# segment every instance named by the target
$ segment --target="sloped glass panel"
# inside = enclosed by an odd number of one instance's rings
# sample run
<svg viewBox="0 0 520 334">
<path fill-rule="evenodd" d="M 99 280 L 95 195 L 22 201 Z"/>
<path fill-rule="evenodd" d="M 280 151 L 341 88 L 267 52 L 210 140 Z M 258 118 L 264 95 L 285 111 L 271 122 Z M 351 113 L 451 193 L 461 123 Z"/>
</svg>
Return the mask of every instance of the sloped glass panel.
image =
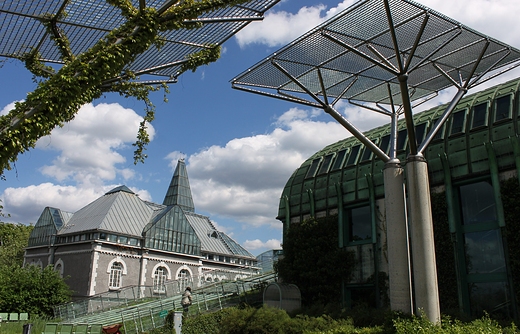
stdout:
<svg viewBox="0 0 520 334">
<path fill-rule="evenodd" d="M 158 249 L 167 251 L 171 251 L 193 255 L 200 255 L 201 249 L 201 245 L 200 241 L 191 225 L 190 225 L 183 212 L 178 206 L 170 208 L 166 213 L 161 216 L 144 232 L 145 236 L 145 247 Z"/>
</svg>

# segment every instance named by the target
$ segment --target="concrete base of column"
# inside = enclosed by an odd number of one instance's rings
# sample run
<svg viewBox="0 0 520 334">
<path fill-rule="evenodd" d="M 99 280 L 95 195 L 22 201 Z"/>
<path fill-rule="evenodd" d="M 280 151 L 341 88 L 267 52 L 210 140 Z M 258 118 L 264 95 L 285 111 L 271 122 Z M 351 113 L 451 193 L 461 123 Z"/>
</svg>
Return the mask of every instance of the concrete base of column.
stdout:
<svg viewBox="0 0 520 334">
<path fill-rule="evenodd" d="M 389 294 L 391 310 L 400 311 L 411 314 L 412 310 L 411 285 L 407 220 L 406 213 L 403 169 L 400 164 L 400 160 L 394 159 L 385 164 L 384 172 L 385 209 L 388 263 L 389 287 Z"/>
<path fill-rule="evenodd" d="M 417 155 L 408 157 L 406 168 L 407 176 L 410 219 L 411 245 L 412 254 L 413 272 L 414 292 L 416 311 L 423 312 L 428 319 L 433 322 L 440 322 L 440 311 L 436 264 L 433 225 L 430 194 L 427 165 L 426 161 L 422 155 Z"/>
</svg>

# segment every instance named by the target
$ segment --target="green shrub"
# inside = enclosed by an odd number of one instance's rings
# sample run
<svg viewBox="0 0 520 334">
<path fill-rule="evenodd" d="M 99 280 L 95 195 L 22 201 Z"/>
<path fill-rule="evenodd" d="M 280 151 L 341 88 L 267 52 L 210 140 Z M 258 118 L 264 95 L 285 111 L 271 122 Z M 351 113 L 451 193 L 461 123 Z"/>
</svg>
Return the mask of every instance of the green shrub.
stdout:
<svg viewBox="0 0 520 334">
<path fill-rule="evenodd" d="M 503 328 L 494 320 L 490 319 L 488 315 L 487 315 L 482 318 L 471 321 L 473 322 L 464 323 L 459 320 L 453 320 L 449 317 L 443 317 L 440 325 L 430 322 L 426 317 L 422 316 L 413 317 L 410 319 L 403 319 L 399 318 L 394 320 L 395 333 L 400 334 L 417 333 L 448 334 L 465 334 L 469 333 L 476 334 L 490 334 L 517 333 L 514 323 L 511 328 Z"/>
<path fill-rule="evenodd" d="M 191 316 L 183 319 L 182 332 L 184 334 L 216 334 L 221 333 L 220 329 L 222 318 L 227 316 L 229 314 L 233 313 L 235 308 L 226 308 L 222 310 L 217 312 L 204 314 L 197 316 Z"/>
</svg>

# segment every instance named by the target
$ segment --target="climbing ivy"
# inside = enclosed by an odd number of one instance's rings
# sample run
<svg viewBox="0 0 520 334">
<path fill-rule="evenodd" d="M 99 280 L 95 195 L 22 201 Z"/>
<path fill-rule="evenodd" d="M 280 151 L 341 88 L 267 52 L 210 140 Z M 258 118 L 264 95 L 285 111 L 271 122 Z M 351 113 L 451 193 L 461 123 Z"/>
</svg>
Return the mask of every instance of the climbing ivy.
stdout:
<svg viewBox="0 0 520 334">
<path fill-rule="evenodd" d="M 161 32 L 179 29 L 192 29 L 200 27 L 200 23 L 192 21 L 203 14 L 218 9 L 243 3 L 249 0 L 180 0 L 160 14 L 155 8 L 135 8 L 129 0 L 105 0 L 111 5 L 119 9 L 127 21 L 113 30 L 82 54 L 74 55 L 67 37 L 57 26 L 56 21 L 67 13 L 57 15 L 44 15 L 40 20 L 60 51 L 63 66 L 57 71 L 41 62 L 39 52 L 33 50 L 19 57 L 34 76 L 38 84 L 35 90 L 27 95 L 25 101 L 16 103 L 15 108 L 6 115 L 0 117 L 0 176 L 6 170 L 11 169 L 19 154 L 33 148 L 40 137 L 50 134 L 53 129 L 73 119 L 81 106 L 94 100 L 108 92 L 116 92 L 126 97 L 132 97 L 144 102 L 146 106 L 146 112 L 138 131 L 134 154 L 134 163 L 143 162 L 146 157 L 145 150 L 149 140 L 146 126 L 154 120 L 155 108 L 149 98 L 149 92 L 164 89 L 167 94 L 167 86 L 150 86 L 135 81 L 135 74 L 124 70 L 138 56 L 153 46 L 160 48 L 164 42 L 158 37 Z M 205 49 L 189 55 L 179 72 L 195 71 L 198 67 L 216 61 L 220 55 L 220 46 L 210 45 Z M 108 79 L 118 78 L 118 82 L 106 84 Z"/>
<path fill-rule="evenodd" d="M 455 252 L 451 234 L 449 228 L 448 215 L 448 211 L 445 192 L 431 193 L 431 202 L 433 217 L 434 236 L 435 246 L 435 252 L 437 269 L 439 296 L 441 311 L 446 314 L 457 314 L 459 308 L 457 284 L 457 276 L 454 252 Z"/>
<path fill-rule="evenodd" d="M 518 177 L 514 177 L 501 182 L 501 193 L 505 217 L 506 226 L 503 230 L 504 236 L 507 246 L 509 262 L 513 284 L 513 289 L 516 299 L 516 304 L 520 299 L 520 219 L 520 206 L 517 204 L 520 203 L 520 185 Z"/>
</svg>

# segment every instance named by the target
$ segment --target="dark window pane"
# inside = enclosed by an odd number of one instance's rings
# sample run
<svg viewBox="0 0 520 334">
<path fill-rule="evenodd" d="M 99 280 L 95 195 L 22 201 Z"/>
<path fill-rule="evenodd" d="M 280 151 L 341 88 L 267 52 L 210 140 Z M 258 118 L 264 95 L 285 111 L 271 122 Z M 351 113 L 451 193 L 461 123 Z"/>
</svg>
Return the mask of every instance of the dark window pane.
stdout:
<svg viewBox="0 0 520 334">
<path fill-rule="evenodd" d="M 440 128 L 439 130 L 432 139 L 432 141 L 439 140 L 443 139 L 444 137 L 444 123 Z M 435 124 L 436 124 L 439 119 L 436 119 L 432 121 L 432 129 Z"/>
<path fill-rule="evenodd" d="M 349 223 L 350 231 L 350 241 L 371 240 L 372 236 L 372 224 L 370 210 L 370 206 L 362 206 L 364 207 L 355 208 L 350 210 L 350 225 Z"/>
<path fill-rule="evenodd" d="M 511 306 L 510 293 L 507 284 L 504 282 L 489 282 L 487 283 L 472 283 L 469 285 L 470 295 L 471 315 L 475 317 L 482 317 L 487 314 L 491 315 L 495 318 L 506 319 L 511 318 L 513 313 Z"/>
<path fill-rule="evenodd" d="M 496 208 L 493 189 L 492 185 L 483 181 L 476 183 L 459 187 L 462 213 L 462 223 L 466 225 L 471 224 L 496 221 L 497 219 Z"/>
<path fill-rule="evenodd" d="M 416 139 L 417 143 L 421 143 L 424 137 L 427 123 L 421 123 L 423 124 L 416 125 L 415 129 Z"/>
<path fill-rule="evenodd" d="M 500 231 L 496 229 L 494 230 L 490 230 L 478 232 L 465 233 L 464 237 L 465 241 L 466 260 L 467 272 L 471 274 L 476 273 L 480 274 L 487 273 L 494 273 L 505 272 L 505 260 L 501 238 Z"/>
<path fill-rule="evenodd" d="M 397 151 L 401 151 L 405 149 L 407 140 L 407 130 L 405 129 L 403 129 L 398 132 L 397 147 Z"/>
<path fill-rule="evenodd" d="M 379 147 L 381 150 L 387 154 L 389 154 L 389 153 L 390 135 L 385 135 L 381 140 Z"/>
<path fill-rule="evenodd" d="M 495 121 L 499 121 L 505 119 L 509 119 L 510 117 L 510 111 L 511 99 L 510 95 L 507 95 L 496 99 Z"/>
<path fill-rule="evenodd" d="M 351 149 L 349 157 L 347 161 L 347 166 L 355 164 L 358 156 L 361 145 L 356 145 Z"/>
<path fill-rule="evenodd" d="M 360 161 L 362 162 L 371 160 L 372 155 L 372 151 L 367 147 L 365 147 Z"/>
<path fill-rule="evenodd" d="M 341 168 L 343 164 L 343 161 L 347 151 L 345 148 L 337 153 L 336 158 L 332 167 L 332 170 L 337 170 Z"/>
<path fill-rule="evenodd" d="M 319 164 L 321 159 L 320 158 L 313 160 L 313 161 L 307 173 L 305 178 L 311 178 L 315 176 Z"/>
<path fill-rule="evenodd" d="M 335 156 L 332 154 L 326 155 L 321 166 L 318 173 L 320 176 L 320 174 L 324 174 L 328 172 L 330 164 L 331 164 L 333 156 Z"/>
<path fill-rule="evenodd" d="M 459 134 L 464 132 L 464 127 L 466 111 L 464 110 L 461 111 L 455 112 L 452 116 L 452 121 L 450 135 Z"/>
<path fill-rule="evenodd" d="M 478 127 L 486 125 L 487 115 L 487 103 L 484 103 L 474 106 L 473 110 L 472 129 Z"/>
</svg>

